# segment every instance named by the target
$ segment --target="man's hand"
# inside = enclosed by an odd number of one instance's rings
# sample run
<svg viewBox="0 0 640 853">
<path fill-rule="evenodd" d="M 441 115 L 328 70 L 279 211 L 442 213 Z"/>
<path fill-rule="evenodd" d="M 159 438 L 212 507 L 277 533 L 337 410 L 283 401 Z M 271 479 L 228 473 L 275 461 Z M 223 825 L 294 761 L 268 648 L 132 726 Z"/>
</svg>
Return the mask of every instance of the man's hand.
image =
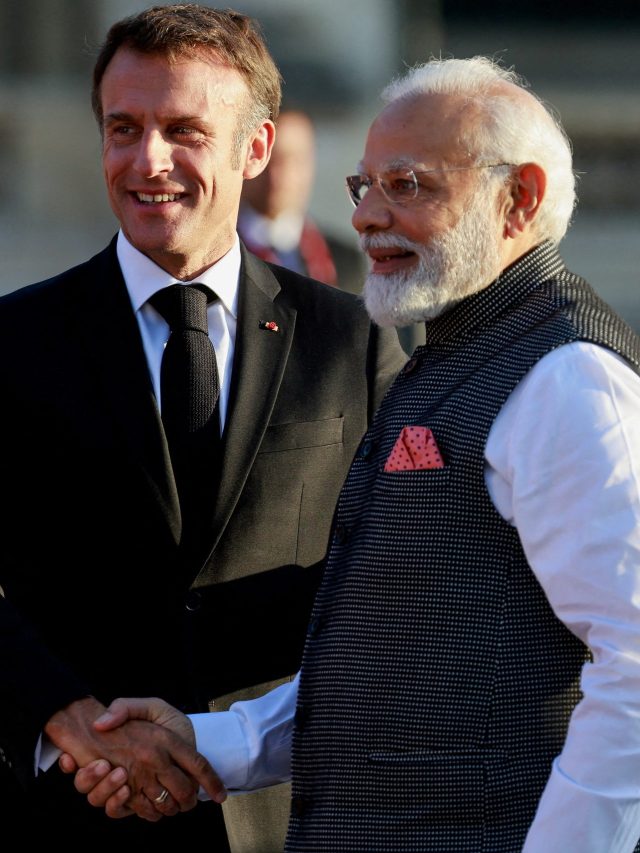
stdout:
<svg viewBox="0 0 640 853">
<path fill-rule="evenodd" d="M 134 813 L 154 822 L 163 816 L 189 810 L 196 805 L 198 788 L 202 786 L 214 801 L 221 802 L 227 797 L 222 784 L 205 759 L 195 751 L 195 741 L 191 724 L 185 716 L 160 700 L 119 700 L 105 715 L 105 707 L 90 697 L 73 703 L 53 716 L 44 730 L 54 744 L 64 752 L 59 764 L 65 772 L 72 772 L 78 767 L 87 769 L 78 772 L 76 788 L 87 795 L 91 805 L 104 806 L 109 817 L 120 818 Z M 170 793 L 162 803 L 153 802 L 165 789 Z"/>
</svg>

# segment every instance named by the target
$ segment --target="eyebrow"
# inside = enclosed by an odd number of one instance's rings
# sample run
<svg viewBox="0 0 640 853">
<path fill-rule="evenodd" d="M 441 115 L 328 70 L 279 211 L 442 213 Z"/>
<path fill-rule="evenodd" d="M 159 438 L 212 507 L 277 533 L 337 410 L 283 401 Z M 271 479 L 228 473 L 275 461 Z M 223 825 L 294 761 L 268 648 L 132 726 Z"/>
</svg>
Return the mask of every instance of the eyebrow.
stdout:
<svg viewBox="0 0 640 853">
<path fill-rule="evenodd" d="M 411 158 L 403 157 L 387 162 L 380 171 L 384 172 L 402 169 L 409 169 L 417 172 L 426 170 L 424 166 L 416 163 Z M 361 160 L 357 165 L 357 172 L 364 175 L 365 171 L 363 164 Z"/>
<path fill-rule="evenodd" d="M 105 124 L 114 122 L 119 121 L 132 121 L 133 117 L 131 114 L 123 112 L 115 112 L 104 115 L 103 121 Z"/>
<path fill-rule="evenodd" d="M 187 124 L 202 121 L 201 117 L 193 115 L 177 115 L 175 116 L 169 116 L 164 118 L 162 121 L 168 124 L 177 124 L 182 123 Z M 121 121 L 125 121 L 136 122 L 137 120 L 135 115 L 125 112 L 114 112 L 105 115 L 104 120 L 105 124 Z"/>
</svg>

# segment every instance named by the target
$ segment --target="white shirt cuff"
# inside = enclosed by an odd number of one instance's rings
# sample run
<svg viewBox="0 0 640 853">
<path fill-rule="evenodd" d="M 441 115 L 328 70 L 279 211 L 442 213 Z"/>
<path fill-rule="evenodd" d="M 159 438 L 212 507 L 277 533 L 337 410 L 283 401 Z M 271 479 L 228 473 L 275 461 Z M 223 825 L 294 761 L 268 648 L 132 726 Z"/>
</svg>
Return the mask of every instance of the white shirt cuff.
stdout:
<svg viewBox="0 0 640 853">
<path fill-rule="evenodd" d="M 34 761 L 34 770 L 36 777 L 39 771 L 45 772 L 50 769 L 63 752 L 53 744 L 45 735 L 41 734 L 36 745 Z"/>
<path fill-rule="evenodd" d="M 245 790 L 247 785 L 249 757 L 249 751 L 241 723 L 237 713 L 228 712 L 203 713 L 188 715 L 194 729 L 198 751 L 207 759 L 224 784 L 228 791 Z M 209 799 L 202 789 L 199 795 L 199 799 Z"/>
</svg>

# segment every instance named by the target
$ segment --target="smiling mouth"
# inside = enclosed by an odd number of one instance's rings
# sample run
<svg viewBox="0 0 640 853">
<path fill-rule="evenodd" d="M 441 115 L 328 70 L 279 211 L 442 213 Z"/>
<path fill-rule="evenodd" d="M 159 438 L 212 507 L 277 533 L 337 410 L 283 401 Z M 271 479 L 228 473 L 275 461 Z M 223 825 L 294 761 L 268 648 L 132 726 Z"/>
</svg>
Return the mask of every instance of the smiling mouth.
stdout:
<svg viewBox="0 0 640 853">
<path fill-rule="evenodd" d="M 379 262 L 380 263 L 384 263 L 413 256 L 415 252 L 408 250 L 391 250 L 387 253 L 380 249 L 369 251 L 370 257 L 373 263 Z"/>
<path fill-rule="evenodd" d="M 153 204 L 176 201 L 182 198 L 182 193 L 149 194 L 138 192 L 136 194 L 139 201 L 146 204 Z"/>
</svg>

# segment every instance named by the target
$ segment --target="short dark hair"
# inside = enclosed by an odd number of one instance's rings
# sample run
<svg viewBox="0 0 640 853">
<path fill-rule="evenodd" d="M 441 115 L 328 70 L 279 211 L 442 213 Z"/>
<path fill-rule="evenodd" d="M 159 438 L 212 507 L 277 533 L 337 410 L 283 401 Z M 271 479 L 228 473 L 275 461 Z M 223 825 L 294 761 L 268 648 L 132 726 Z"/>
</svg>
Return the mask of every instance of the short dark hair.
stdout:
<svg viewBox="0 0 640 853">
<path fill-rule="evenodd" d="M 281 99 L 281 75 L 267 48 L 258 23 L 254 19 L 230 9 L 220 10 L 192 3 L 152 7 L 115 23 L 109 30 L 97 57 L 93 72 L 92 107 L 98 123 L 102 126 L 101 84 L 106 68 L 119 48 L 126 47 L 141 53 L 166 55 L 169 60 L 179 57 L 193 57 L 209 52 L 214 53 L 225 64 L 237 70 L 243 78 L 249 90 L 250 100 L 239 119 L 236 133 L 238 144 L 264 119 L 277 120 Z"/>
</svg>

